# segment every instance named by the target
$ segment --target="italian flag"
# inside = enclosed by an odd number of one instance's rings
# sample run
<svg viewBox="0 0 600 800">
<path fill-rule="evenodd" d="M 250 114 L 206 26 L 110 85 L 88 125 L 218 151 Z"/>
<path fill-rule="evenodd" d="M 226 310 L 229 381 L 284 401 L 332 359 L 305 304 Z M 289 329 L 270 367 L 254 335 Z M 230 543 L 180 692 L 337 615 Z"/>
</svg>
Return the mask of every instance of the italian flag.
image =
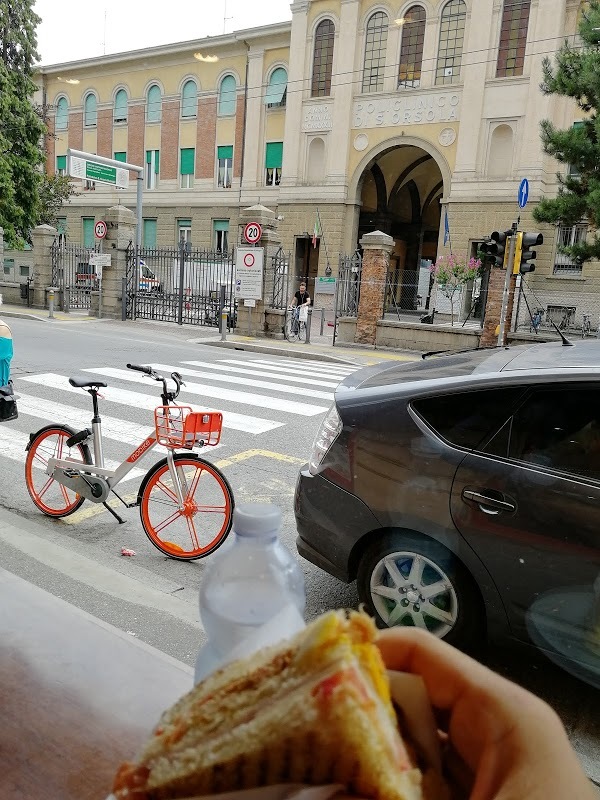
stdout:
<svg viewBox="0 0 600 800">
<path fill-rule="evenodd" d="M 317 242 L 317 238 L 320 237 L 321 233 L 320 219 L 318 213 L 317 215 L 314 226 L 312 241 L 313 248 L 316 248 Z"/>
</svg>

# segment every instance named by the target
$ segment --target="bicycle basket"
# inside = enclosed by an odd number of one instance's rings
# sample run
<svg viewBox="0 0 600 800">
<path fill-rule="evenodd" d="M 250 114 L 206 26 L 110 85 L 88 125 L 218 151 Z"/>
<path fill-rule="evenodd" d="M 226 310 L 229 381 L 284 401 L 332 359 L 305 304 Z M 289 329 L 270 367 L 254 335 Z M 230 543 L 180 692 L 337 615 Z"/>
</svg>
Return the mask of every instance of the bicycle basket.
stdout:
<svg viewBox="0 0 600 800">
<path fill-rule="evenodd" d="M 218 412 L 194 412 L 189 406 L 160 406 L 155 409 L 155 423 L 157 440 L 159 444 L 169 448 L 177 448 L 192 449 L 196 446 L 213 446 L 219 443 L 222 426 L 222 414 Z"/>
</svg>

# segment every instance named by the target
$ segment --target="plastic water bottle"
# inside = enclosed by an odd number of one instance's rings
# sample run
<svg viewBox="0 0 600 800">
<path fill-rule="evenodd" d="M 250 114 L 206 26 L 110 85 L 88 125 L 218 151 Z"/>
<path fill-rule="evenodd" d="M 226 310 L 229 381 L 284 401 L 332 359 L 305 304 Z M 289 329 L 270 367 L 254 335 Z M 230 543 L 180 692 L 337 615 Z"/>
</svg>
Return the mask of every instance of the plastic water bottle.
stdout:
<svg viewBox="0 0 600 800">
<path fill-rule="evenodd" d="M 258 646 L 265 646 L 295 633 L 304 625 L 303 616 L 306 599 L 303 573 L 296 560 L 279 539 L 282 517 L 280 508 L 269 504 L 243 504 L 235 508 L 233 519 L 233 535 L 209 563 L 199 593 L 200 616 L 209 641 L 200 650 L 196 664 L 195 683 L 231 658 L 239 657 L 244 641 L 268 622 L 280 620 L 284 630 L 273 630 L 266 634 L 272 641 L 261 641 Z"/>
</svg>

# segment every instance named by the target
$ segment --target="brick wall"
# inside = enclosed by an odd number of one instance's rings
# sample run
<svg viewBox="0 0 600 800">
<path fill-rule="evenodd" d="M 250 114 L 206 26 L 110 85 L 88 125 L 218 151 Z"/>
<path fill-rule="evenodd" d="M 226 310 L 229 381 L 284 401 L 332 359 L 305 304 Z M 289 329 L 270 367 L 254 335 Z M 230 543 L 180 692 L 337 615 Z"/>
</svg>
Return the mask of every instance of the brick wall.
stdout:
<svg viewBox="0 0 600 800">
<path fill-rule="evenodd" d="M 212 179 L 215 173 L 216 126 L 217 112 L 217 96 L 200 98 L 198 103 L 197 126 L 196 163 L 196 178 Z"/>
<path fill-rule="evenodd" d="M 145 109 L 143 105 L 130 105 L 128 111 L 128 139 L 127 158 L 130 163 L 141 166 L 145 165 L 144 140 L 145 123 L 144 114 Z"/>
<path fill-rule="evenodd" d="M 498 335 L 497 329 L 500 323 L 502 304 L 506 274 L 506 269 L 492 267 L 490 274 L 483 330 L 480 343 L 480 347 L 497 345 Z M 509 300 L 506 318 L 504 343 L 506 343 L 506 335 L 510 327 L 514 302 L 514 292 L 516 281 L 516 276 L 511 276 L 511 282 L 509 290 Z"/>
<path fill-rule="evenodd" d="M 161 138 L 160 153 L 160 178 L 163 180 L 175 180 L 178 176 L 180 103 L 179 100 L 171 100 L 162 102 Z"/>
<path fill-rule="evenodd" d="M 109 158 L 113 157 L 112 147 L 113 125 L 113 113 L 112 109 L 102 109 L 98 111 L 97 124 L 97 154 Z"/>
<path fill-rule="evenodd" d="M 375 345 L 377 336 L 377 323 L 383 316 L 384 300 L 386 280 L 390 260 L 389 251 L 385 249 L 365 249 L 363 259 L 360 298 L 356 328 L 355 343 Z"/>
<path fill-rule="evenodd" d="M 241 173 L 241 168 L 243 145 L 244 119 L 244 96 L 238 96 L 237 100 L 236 119 L 235 134 L 234 157 L 233 173 L 235 177 L 240 177 Z"/>
<path fill-rule="evenodd" d="M 83 111 L 77 112 L 70 112 L 68 123 L 68 147 L 74 149 L 81 151 L 83 146 Z"/>
<path fill-rule="evenodd" d="M 46 160 L 46 171 L 49 175 L 53 175 L 55 172 L 55 141 L 54 136 L 55 126 L 55 122 L 54 118 L 48 118 L 47 123 L 48 133 L 45 140 Z"/>
</svg>

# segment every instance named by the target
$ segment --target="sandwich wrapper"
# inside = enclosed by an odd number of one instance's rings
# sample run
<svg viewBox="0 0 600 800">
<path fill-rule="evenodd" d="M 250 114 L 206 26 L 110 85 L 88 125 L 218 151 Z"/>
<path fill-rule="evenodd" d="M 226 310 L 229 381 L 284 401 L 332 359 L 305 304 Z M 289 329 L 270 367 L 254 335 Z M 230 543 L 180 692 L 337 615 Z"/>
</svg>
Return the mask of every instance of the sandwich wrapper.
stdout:
<svg viewBox="0 0 600 800">
<path fill-rule="evenodd" d="M 442 769 L 441 751 L 434 716 L 423 680 L 420 676 L 388 670 L 392 699 L 401 710 L 407 732 L 430 767 L 441 773 Z M 299 632 L 306 625 L 296 607 L 290 604 L 282 609 L 278 614 L 239 643 L 219 662 L 219 667 L 229 662 L 250 656 L 258 650 L 275 645 Z M 357 800 L 344 793 L 344 787 L 339 785 L 309 786 L 294 784 L 281 784 L 267 787 L 209 795 L 196 796 L 185 800 L 269 800 L 328 800 L 334 797 L 338 800 Z M 116 800 L 112 794 L 106 800 Z"/>
</svg>

